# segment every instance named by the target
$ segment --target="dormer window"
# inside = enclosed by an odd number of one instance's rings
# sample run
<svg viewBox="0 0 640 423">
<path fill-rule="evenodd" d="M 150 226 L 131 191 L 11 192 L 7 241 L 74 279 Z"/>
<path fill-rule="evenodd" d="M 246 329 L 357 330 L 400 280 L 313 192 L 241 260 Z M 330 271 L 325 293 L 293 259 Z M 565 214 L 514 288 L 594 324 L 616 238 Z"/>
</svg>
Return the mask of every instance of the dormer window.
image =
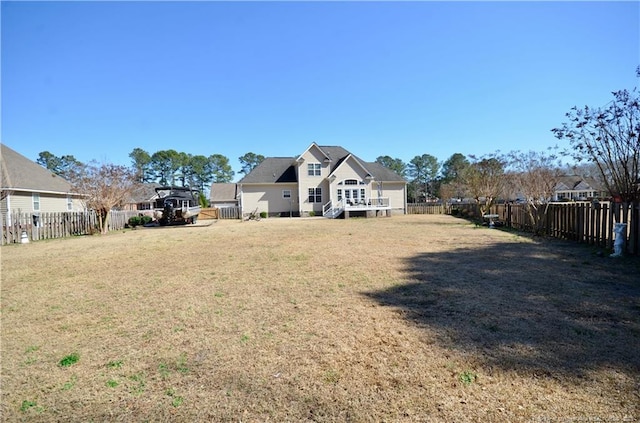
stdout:
<svg viewBox="0 0 640 423">
<path fill-rule="evenodd" d="M 321 164 L 319 163 L 308 163 L 308 176 L 321 176 Z"/>
</svg>

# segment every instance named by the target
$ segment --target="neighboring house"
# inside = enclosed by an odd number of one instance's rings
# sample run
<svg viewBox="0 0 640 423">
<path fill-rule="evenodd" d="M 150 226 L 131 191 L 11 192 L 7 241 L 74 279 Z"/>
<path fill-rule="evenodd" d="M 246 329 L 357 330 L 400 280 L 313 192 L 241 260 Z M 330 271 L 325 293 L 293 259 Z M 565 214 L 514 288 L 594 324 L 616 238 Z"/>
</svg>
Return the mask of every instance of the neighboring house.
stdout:
<svg viewBox="0 0 640 423">
<path fill-rule="evenodd" d="M 46 212 L 61 212 L 84 211 L 85 207 L 82 200 L 83 196 L 72 192 L 72 188 L 69 182 L 3 144 L 0 144 L 0 172 L 1 176 L 0 183 L 0 212 L 4 216 L 10 216 L 12 212 L 31 213 L 34 217 Z"/>
<path fill-rule="evenodd" d="M 300 156 L 284 158 L 267 158 L 238 182 L 238 196 L 243 215 L 254 212 L 266 212 L 270 215 L 297 216 L 321 215 L 333 218 L 342 216 L 347 217 L 355 215 L 373 216 L 378 215 L 404 214 L 406 210 L 406 181 L 394 172 L 378 163 L 366 162 L 339 146 L 322 146 L 312 143 Z"/>
<path fill-rule="evenodd" d="M 131 194 L 129 199 L 125 202 L 124 210 L 134 211 L 137 210 L 153 210 L 155 201 L 159 197 L 155 189 L 162 186 L 157 183 L 144 183 L 146 184 L 141 184 L 136 187 Z"/>
<path fill-rule="evenodd" d="M 210 191 L 210 207 L 217 208 L 238 207 L 237 184 L 233 183 L 212 183 Z"/>
<path fill-rule="evenodd" d="M 588 177 L 583 177 L 576 175 L 566 175 L 560 177 L 558 182 L 555 188 L 554 201 L 581 201 L 590 200 L 596 198 L 608 197 L 607 191 L 603 189 L 599 183 L 594 178 Z"/>
</svg>

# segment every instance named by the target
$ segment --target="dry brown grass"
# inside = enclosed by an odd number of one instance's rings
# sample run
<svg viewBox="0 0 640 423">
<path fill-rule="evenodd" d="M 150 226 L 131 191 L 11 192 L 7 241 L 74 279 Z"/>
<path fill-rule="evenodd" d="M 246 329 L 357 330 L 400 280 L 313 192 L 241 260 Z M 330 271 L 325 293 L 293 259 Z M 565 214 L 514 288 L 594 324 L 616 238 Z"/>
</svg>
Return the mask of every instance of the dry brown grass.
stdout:
<svg viewBox="0 0 640 423">
<path fill-rule="evenodd" d="M 637 260 L 598 257 L 587 247 L 555 242 L 540 243 L 506 232 L 477 227 L 449 216 L 410 216 L 376 219 L 264 219 L 258 222 L 219 221 L 210 226 L 143 229 L 107 235 L 2 247 L 2 421 L 223 421 L 482 422 L 637 421 L 640 417 L 640 286 Z M 60 359 L 77 352 L 81 360 L 69 367 L 60 367 Z"/>
</svg>

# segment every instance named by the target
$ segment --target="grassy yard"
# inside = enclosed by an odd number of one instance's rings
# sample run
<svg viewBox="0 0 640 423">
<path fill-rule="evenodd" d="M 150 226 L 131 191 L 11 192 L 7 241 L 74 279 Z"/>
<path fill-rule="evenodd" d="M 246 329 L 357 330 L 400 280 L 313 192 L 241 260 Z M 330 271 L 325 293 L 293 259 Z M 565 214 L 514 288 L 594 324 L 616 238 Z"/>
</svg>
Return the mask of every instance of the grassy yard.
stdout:
<svg viewBox="0 0 640 423">
<path fill-rule="evenodd" d="M 640 267 L 637 259 L 613 259 L 596 255 L 592 248 L 568 243 L 535 241 L 509 232 L 479 227 L 454 217 L 413 215 L 376 219 L 264 219 L 258 222 L 220 221 L 204 227 L 147 228 L 110 234 L 2 247 L 1 415 L 3 421 L 250 422 L 551 422 L 638 421 L 640 417 Z"/>
</svg>

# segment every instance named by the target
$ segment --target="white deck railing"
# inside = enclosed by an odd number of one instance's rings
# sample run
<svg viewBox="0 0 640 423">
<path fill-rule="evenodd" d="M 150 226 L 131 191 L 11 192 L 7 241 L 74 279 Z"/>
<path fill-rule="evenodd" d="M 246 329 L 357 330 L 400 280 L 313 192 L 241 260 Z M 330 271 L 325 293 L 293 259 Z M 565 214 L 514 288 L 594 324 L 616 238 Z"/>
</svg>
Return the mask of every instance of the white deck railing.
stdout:
<svg viewBox="0 0 640 423">
<path fill-rule="evenodd" d="M 390 202 L 388 197 L 381 197 L 377 198 L 371 198 L 363 199 L 358 202 L 345 201 L 345 209 L 368 209 L 372 210 L 379 209 L 386 209 L 390 207 Z"/>
<path fill-rule="evenodd" d="M 334 218 L 336 217 L 345 210 L 351 210 L 349 211 L 358 210 L 362 211 L 371 210 L 385 210 L 390 208 L 390 202 L 388 197 L 380 197 L 378 198 L 372 198 L 364 199 L 358 202 L 345 201 L 344 199 L 334 203 L 330 201 L 323 206 L 323 216 L 330 218 Z"/>
</svg>

